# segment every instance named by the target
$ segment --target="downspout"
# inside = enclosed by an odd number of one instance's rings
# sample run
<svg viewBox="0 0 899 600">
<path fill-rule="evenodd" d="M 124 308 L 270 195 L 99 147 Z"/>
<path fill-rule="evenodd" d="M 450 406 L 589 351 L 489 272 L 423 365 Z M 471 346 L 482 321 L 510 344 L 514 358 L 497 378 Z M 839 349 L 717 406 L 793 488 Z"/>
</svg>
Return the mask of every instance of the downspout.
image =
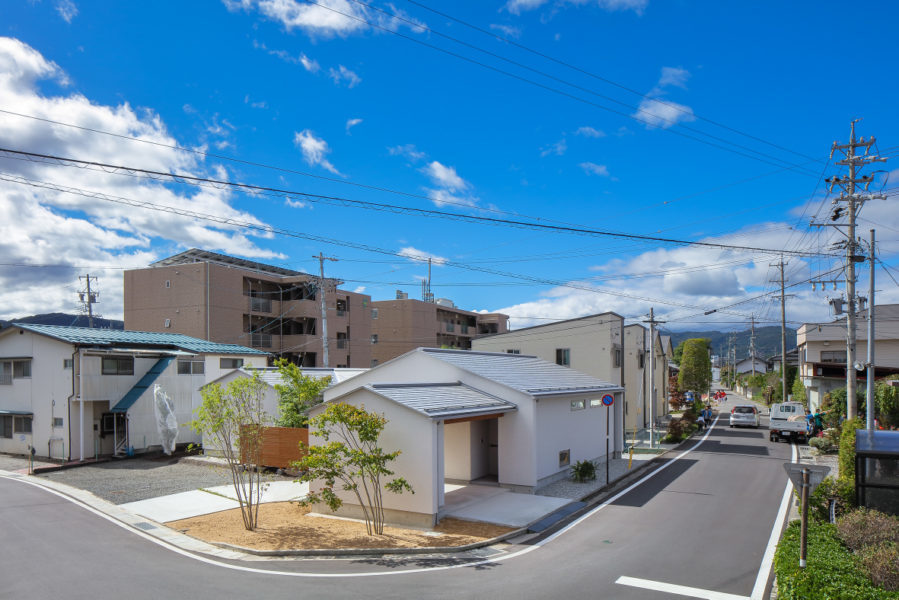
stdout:
<svg viewBox="0 0 899 600">
<path fill-rule="evenodd" d="M 83 462 L 84 460 L 84 410 L 83 387 L 83 377 L 81 363 L 83 357 L 81 348 L 78 352 L 79 359 L 78 361 L 79 367 L 78 379 L 79 381 L 79 425 L 80 429 L 79 442 L 79 460 Z"/>
<path fill-rule="evenodd" d="M 74 349 L 72 355 L 72 393 L 67 399 L 67 404 L 66 409 L 67 419 L 68 441 L 69 455 L 65 456 L 65 449 L 63 452 L 63 459 L 71 460 L 71 437 L 71 402 L 76 396 L 75 390 L 76 354 L 78 354 L 78 349 Z M 50 443 L 48 440 L 48 458 L 53 458 L 49 451 Z M 78 367 L 80 370 L 80 363 Z"/>
</svg>

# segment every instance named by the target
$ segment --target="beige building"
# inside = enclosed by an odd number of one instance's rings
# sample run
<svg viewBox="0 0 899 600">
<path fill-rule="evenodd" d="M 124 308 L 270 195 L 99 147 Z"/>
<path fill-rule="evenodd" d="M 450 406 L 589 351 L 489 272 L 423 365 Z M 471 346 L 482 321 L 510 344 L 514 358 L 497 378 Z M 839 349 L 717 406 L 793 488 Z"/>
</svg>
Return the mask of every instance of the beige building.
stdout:
<svg viewBox="0 0 899 600">
<path fill-rule="evenodd" d="M 377 301 L 371 303 L 371 367 L 390 360 L 418 347 L 446 348 L 467 350 L 472 348 L 472 341 L 475 337 L 508 332 L 508 316 L 500 313 L 480 313 L 458 309 L 450 300 L 442 299 L 430 302 L 407 298 L 405 293 L 398 292 L 395 300 Z"/>
<path fill-rule="evenodd" d="M 844 318 L 830 323 L 804 323 L 797 331 L 797 342 L 799 362 L 799 374 L 807 392 L 809 408 L 818 410 L 825 394 L 835 389 L 846 387 L 847 326 Z M 875 377 L 881 377 L 899 372 L 899 304 L 875 306 Z M 860 311 L 857 324 L 856 362 L 867 363 L 867 311 Z M 866 370 L 857 371 L 858 388 L 864 389 L 866 382 Z"/>
<path fill-rule="evenodd" d="M 369 367 L 372 359 L 371 301 L 369 296 L 337 289 L 341 281 L 326 278 L 324 287 L 329 361 L 325 366 L 323 355 L 321 312 L 318 278 L 305 273 L 196 249 L 192 249 L 152 264 L 147 268 L 124 271 L 124 329 L 179 333 L 215 342 L 238 344 L 261 350 L 308 367 Z"/>
</svg>

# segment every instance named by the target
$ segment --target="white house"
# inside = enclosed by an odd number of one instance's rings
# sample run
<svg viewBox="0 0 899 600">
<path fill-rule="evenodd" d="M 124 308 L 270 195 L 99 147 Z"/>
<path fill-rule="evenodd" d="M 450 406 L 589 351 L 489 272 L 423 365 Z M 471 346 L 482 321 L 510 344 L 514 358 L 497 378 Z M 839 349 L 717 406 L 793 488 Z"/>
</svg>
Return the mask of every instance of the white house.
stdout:
<svg viewBox="0 0 899 600">
<path fill-rule="evenodd" d="M 153 387 L 158 384 L 172 401 L 178 426 L 178 443 L 198 442 L 199 438 L 187 425 L 200 401 L 199 389 L 207 382 L 244 365 L 265 367 L 268 354 L 249 348 L 231 344 L 221 344 L 177 334 L 26 324 L 15 324 L 0 332 L 0 452 L 25 454 L 33 447 L 37 456 L 68 460 L 83 460 L 98 455 L 121 454 L 131 449 L 138 452 L 162 443 L 156 416 Z"/>
<path fill-rule="evenodd" d="M 313 416 L 322 412 L 329 403 L 344 402 L 384 415 L 388 421 L 379 444 L 386 451 L 402 451 L 390 468 L 412 484 L 415 494 L 384 494 L 387 521 L 431 527 L 436 521 L 444 502 L 444 483 L 490 482 L 526 493 L 568 475 L 570 466 L 579 460 L 601 461 L 622 451 L 621 427 L 609 426 L 616 414 L 601 402 L 606 395 L 617 405 L 623 400 L 623 387 L 529 355 L 419 348 L 325 390 L 325 403 L 310 410 Z M 342 514 L 359 515 L 359 509 L 353 496 L 341 492 L 345 503 Z"/>
<path fill-rule="evenodd" d="M 735 368 L 735 372 L 738 374 L 766 373 L 770 370 L 770 364 L 764 359 L 757 356 L 748 357 L 736 363 Z"/>
</svg>

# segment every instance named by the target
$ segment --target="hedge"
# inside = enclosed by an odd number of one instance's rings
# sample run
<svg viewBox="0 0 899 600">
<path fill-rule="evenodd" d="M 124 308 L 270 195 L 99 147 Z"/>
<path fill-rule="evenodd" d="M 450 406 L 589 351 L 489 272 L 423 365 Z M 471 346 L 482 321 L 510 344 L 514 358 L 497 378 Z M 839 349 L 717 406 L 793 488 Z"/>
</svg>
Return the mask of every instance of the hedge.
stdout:
<svg viewBox="0 0 899 600">
<path fill-rule="evenodd" d="M 778 546 L 774 561 L 774 568 L 777 579 L 778 599 L 786 600 L 899 600 L 899 592 L 890 592 L 876 587 L 866 575 L 861 562 L 839 541 L 835 525 L 808 523 L 807 566 L 804 570 L 799 567 L 800 523 L 797 519 L 789 524 Z"/>
</svg>

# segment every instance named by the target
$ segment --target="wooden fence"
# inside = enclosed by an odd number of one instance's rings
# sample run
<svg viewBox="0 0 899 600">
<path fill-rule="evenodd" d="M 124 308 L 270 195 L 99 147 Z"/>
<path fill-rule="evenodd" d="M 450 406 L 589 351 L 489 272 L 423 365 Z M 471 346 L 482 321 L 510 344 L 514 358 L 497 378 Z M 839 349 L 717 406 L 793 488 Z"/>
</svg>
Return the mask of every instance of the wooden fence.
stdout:
<svg viewBox="0 0 899 600">
<path fill-rule="evenodd" d="M 300 443 L 308 445 L 308 428 L 262 427 L 262 434 L 260 464 L 267 467 L 282 468 L 290 468 L 293 462 L 297 461 L 301 458 Z M 241 462 L 245 464 L 249 462 L 246 450 L 241 448 Z"/>
</svg>

